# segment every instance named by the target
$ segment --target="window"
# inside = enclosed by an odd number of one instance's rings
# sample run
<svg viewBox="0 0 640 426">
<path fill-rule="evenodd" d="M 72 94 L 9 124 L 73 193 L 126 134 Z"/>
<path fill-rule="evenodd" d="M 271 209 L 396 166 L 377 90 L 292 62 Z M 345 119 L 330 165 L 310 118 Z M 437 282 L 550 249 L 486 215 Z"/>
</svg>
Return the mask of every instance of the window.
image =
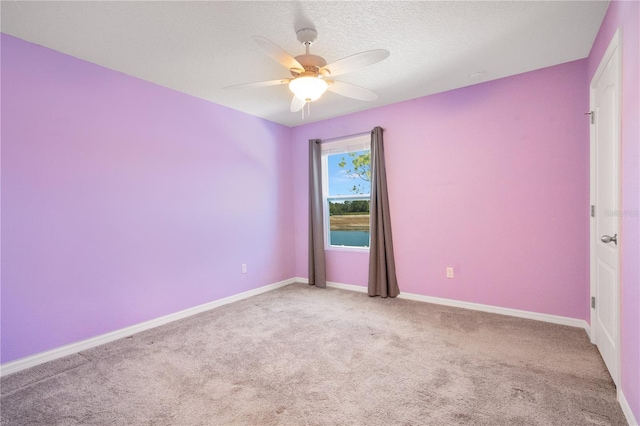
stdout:
<svg viewBox="0 0 640 426">
<path fill-rule="evenodd" d="M 325 214 L 325 247 L 330 248 L 368 249 L 370 240 L 369 236 L 370 178 L 370 135 L 366 135 L 322 144 L 323 205 Z"/>
</svg>

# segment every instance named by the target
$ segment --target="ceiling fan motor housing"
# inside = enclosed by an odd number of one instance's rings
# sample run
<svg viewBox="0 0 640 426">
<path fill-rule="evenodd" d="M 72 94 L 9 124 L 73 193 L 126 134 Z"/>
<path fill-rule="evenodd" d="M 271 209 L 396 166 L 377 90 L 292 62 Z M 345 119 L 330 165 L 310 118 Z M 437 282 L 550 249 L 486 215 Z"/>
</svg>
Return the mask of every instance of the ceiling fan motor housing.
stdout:
<svg viewBox="0 0 640 426">
<path fill-rule="evenodd" d="M 314 55 L 309 53 L 309 48 L 315 41 L 317 37 L 317 32 L 313 29 L 305 28 L 296 32 L 298 41 L 305 46 L 306 53 L 295 57 L 295 58 L 304 68 L 306 73 L 311 72 L 315 73 L 318 76 L 320 76 L 319 70 L 327 64 L 326 60 L 320 56 Z M 297 76 L 298 74 L 292 71 L 292 75 Z"/>
<path fill-rule="evenodd" d="M 294 58 L 304 67 L 305 71 L 310 71 L 316 73 L 318 73 L 321 68 L 328 64 L 325 59 L 319 56 L 307 53 L 299 55 Z M 292 75 L 298 75 L 292 71 Z"/>
</svg>

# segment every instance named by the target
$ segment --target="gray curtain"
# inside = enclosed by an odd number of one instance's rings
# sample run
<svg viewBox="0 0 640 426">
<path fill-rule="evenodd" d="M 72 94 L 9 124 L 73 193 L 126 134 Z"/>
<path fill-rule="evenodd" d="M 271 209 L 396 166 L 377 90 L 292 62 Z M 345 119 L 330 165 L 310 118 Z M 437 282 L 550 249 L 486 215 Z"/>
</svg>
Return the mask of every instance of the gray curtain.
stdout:
<svg viewBox="0 0 640 426">
<path fill-rule="evenodd" d="M 393 248 L 391 226 L 386 177 L 383 141 L 383 128 L 375 127 L 371 134 L 371 168 L 372 174 L 370 198 L 370 245 L 368 291 L 369 296 L 395 297 L 400 293 L 397 281 Z"/>
<path fill-rule="evenodd" d="M 324 250 L 323 215 L 322 188 L 321 151 L 320 139 L 313 139 L 309 141 L 309 246 L 308 250 L 309 254 L 309 270 L 308 274 L 309 284 L 322 288 L 326 287 L 325 255 Z"/>
</svg>

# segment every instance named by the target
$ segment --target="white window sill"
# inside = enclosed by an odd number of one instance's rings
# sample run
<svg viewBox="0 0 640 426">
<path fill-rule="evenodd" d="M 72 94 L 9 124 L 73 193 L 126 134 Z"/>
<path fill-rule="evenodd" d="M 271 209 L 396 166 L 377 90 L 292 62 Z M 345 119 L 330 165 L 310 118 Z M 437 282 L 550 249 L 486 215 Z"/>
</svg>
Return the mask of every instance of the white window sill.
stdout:
<svg viewBox="0 0 640 426">
<path fill-rule="evenodd" d="M 325 246 L 325 251 L 332 251 L 347 252 L 351 252 L 368 253 L 369 251 L 369 247 L 363 247 L 341 246 Z"/>
</svg>

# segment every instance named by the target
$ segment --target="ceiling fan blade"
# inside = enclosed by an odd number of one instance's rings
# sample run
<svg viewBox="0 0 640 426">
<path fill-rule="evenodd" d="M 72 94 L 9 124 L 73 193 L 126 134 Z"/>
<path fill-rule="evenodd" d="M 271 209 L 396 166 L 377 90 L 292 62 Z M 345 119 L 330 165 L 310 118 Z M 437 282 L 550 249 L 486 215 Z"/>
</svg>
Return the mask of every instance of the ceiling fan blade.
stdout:
<svg viewBox="0 0 640 426">
<path fill-rule="evenodd" d="M 306 102 L 306 100 L 301 99 L 296 96 L 294 96 L 291 103 L 291 107 L 290 108 L 291 112 L 295 112 L 299 111 L 305 106 Z"/>
<path fill-rule="evenodd" d="M 279 79 L 277 80 L 273 80 L 257 82 L 241 84 L 228 86 L 224 87 L 224 89 L 244 89 L 264 87 L 278 85 L 290 83 L 290 79 Z"/>
<path fill-rule="evenodd" d="M 323 67 L 320 72 L 327 71 L 331 77 L 354 71 L 358 69 L 381 61 L 389 57 L 390 52 L 384 49 L 378 49 L 363 52 L 346 57 L 338 60 Z"/>
<path fill-rule="evenodd" d="M 348 83 L 343 82 L 339 81 L 332 81 L 328 80 L 329 85 L 327 90 L 338 94 L 347 97 L 359 100 L 366 101 L 372 101 L 376 100 L 378 96 L 371 91 L 365 88 Z"/>
<path fill-rule="evenodd" d="M 252 37 L 255 42 L 269 55 L 278 62 L 288 69 L 293 70 L 297 72 L 303 72 L 304 68 L 297 60 L 277 45 L 266 38 L 254 35 Z"/>
</svg>

